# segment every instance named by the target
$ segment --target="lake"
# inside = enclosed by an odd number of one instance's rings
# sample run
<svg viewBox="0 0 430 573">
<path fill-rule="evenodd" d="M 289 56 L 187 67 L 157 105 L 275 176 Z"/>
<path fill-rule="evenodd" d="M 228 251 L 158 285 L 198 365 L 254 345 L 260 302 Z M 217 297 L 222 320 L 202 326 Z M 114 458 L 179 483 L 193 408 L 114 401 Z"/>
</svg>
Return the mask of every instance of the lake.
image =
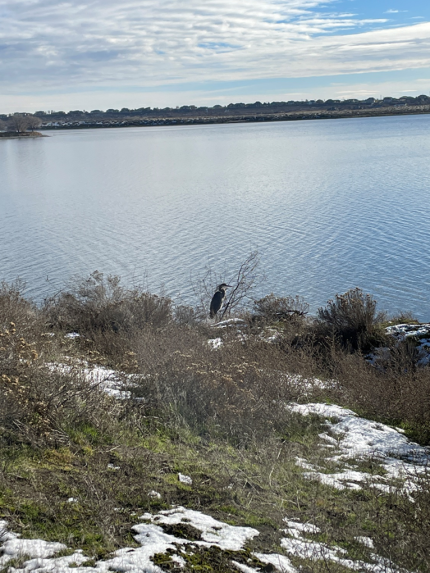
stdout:
<svg viewBox="0 0 430 573">
<path fill-rule="evenodd" d="M 210 268 L 231 281 L 235 270 L 251 251 L 259 250 L 262 279 L 255 294 L 302 295 L 310 304 L 313 312 L 336 294 L 357 286 L 376 297 L 380 311 L 412 311 L 421 321 L 430 321 L 430 115 L 269 123 L 84 130 L 45 132 L 49 137 L 32 140 L 0 140 L 0 280 L 11 281 L 19 277 L 27 283 L 27 295 L 38 301 L 61 290 L 74 275 L 88 276 L 94 270 L 121 276 L 124 285 L 143 284 L 154 292 L 164 291 L 181 304 L 196 302 L 193 284 Z"/>
</svg>

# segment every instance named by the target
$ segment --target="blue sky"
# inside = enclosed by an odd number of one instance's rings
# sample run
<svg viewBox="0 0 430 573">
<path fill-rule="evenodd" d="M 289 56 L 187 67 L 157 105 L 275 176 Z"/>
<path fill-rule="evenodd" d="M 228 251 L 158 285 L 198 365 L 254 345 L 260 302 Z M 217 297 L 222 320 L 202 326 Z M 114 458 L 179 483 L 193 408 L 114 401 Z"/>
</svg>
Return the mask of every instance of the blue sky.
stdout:
<svg viewBox="0 0 430 573">
<path fill-rule="evenodd" d="M 430 93 L 430 1 L 420 0 L 234 0 L 103 0 L 0 0 L 0 113 L 19 111 L 122 108 L 126 107 L 227 104 L 231 102 L 273 101 L 296 99 L 341 98 Z"/>
</svg>

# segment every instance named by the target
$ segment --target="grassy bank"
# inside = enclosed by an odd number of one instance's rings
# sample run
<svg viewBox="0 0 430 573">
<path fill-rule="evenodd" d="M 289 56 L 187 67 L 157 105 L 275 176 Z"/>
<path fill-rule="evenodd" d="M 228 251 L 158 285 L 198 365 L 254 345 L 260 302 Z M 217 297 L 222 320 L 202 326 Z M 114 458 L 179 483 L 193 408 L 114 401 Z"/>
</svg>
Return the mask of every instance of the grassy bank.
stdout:
<svg viewBox="0 0 430 573">
<path fill-rule="evenodd" d="M 50 137 L 39 132 L 25 132 L 21 133 L 13 132 L 5 131 L 7 132 L 0 132 L 0 138 L 3 139 L 26 139 L 31 138 L 48 137 Z"/>
<path fill-rule="evenodd" d="M 176 307 L 170 299 L 139 290 L 123 288 L 118 279 L 95 274 L 38 308 L 24 297 L 19 284 L 1 286 L 0 300 L 0 519 L 6 519 L 11 529 L 25 536 L 63 542 L 71 549 L 82 548 L 92 564 L 124 546 L 137 546 L 130 529 L 142 515 L 179 505 L 203 511 L 229 524 L 255 527 L 261 534 L 248 543 L 245 551 L 282 553 L 281 540 L 285 517 L 315 524 L 320 530 L 308 538 L 342 548 L 350 558 L 370 562 L 370 551 L 356 539 L 370 536 L 379 555 L 409 571 L 429 571 L 430 493 L 427 473 L 420 476 L 420 487 L 407 496 L 397 486 L 382 490 L 363 484 L 361 488 L 340 490 L 307 478 L 296 459 L 300 458 L 328 473 L 336 469 L 321 444 L 320 434 L 326 426 L 319 415 L 304 416 L 286 407 L 286 403 L 329 402 L 343 405 L 372 420 L 400 427 L 422 445 L 430 444 L 430 368 L 416 366 L 416 340 L 400 343 L 385 334 L 386 323 L 404 322 L 406 317 L 388 318 L 377 313 L 375 301 L 357 289 L 336 297 L 312 319 L 307 316 L 305 302 L 296 297 L 277 298 L 271 295 L 255 302 L 251 312 L 237 311 L 243 321 L 216 328 L 201 317 L 199 309 Z M 84 370 L 94 366 L 114 370 L 125 392 L 120 398 L 107 392 L 104 381 L 89 381 Z M 229 571 L 231 566 L 209 551 L 190 561 L 186 570 Z M 292 556 L 293 565 L 303 571 L 347 571 L 343 564 Z M 385 474 L 379 460 L 355 461 L 370 475 Z M 375 368 L 365 356 L 379 346 L 392 349 Z M 176 570 L 167 557 L 159 556 L 160 568 Z M 192 485 L 179 481 L 178 474 L 192 476 Z"/>
</svg>

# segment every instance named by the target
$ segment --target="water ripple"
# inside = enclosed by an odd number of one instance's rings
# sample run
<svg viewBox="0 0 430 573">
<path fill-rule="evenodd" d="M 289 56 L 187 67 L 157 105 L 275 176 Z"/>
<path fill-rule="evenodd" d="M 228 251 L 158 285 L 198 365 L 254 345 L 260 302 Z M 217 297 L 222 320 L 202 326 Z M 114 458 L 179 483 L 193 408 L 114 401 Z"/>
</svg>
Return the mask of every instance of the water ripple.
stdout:
<svg viewBox="0 0 430 573">
<path fill-rule="evenodd" d="M 336 293 L 358 285 L 375 296 L 381 308 L 391 311 L 412 310 L 421 320 L 429 320 L 430 221 L 429 188 L 430 116 L 403 117 L 250 125 L 198 126 L 182 129 L 147 128 L 56 132 L 40 141 L 0 141 L 0 279 L 10 281 L 19 276 L 27 281 L 29 294 L 39 300 L 64 287 L 73 275 L 86 275 L 94 270 L 121 275 L 128 284 L 143 282 L 156 291 L 162 284 L 169 294 L 193 301 L 190 277 L 201 277 L 209 264 L 216 272 L 232 273 L 252 249 L 259 249 L 266 279 L 258 294 L 302 294 L 315 310 Z"/>
</svg>

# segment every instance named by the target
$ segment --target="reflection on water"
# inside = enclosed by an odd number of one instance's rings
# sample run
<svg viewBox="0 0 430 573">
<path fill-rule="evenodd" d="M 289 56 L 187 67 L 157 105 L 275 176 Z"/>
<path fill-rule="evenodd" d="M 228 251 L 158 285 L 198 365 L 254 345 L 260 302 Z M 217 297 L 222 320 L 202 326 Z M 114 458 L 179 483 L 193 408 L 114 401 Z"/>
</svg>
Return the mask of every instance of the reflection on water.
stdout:
<svg viewBox="0 0 430 573">
<path fill-rule="evenodd" d="M 430 215 L 429 196 L 430 115 L 266 124 L 139 128 L 53 132 L 48 139 L 0 141 L 0 279 L 10 281 L 19 276 L 27 282 L 29 294 L 39 300 L 61 289 L 74 274 L 87 275 L 94 270 L 120 275 L 127 284 L 145 282 L 154 292 L 162 287 L 180 302 L 194 301 L 189 277 L 199 278 L 208 265 L 215 270 L 234 269 L 253 250 L 258 249 L 266 279 L 259 294 L 301 294 L 315 310 L 336 293 L 358 285 L 375 296 L 382 310 L 413 310 L 421 320 L 429 320 Z"/>
</svg>

